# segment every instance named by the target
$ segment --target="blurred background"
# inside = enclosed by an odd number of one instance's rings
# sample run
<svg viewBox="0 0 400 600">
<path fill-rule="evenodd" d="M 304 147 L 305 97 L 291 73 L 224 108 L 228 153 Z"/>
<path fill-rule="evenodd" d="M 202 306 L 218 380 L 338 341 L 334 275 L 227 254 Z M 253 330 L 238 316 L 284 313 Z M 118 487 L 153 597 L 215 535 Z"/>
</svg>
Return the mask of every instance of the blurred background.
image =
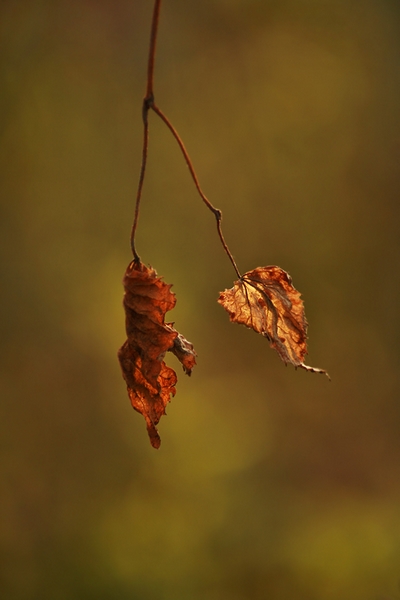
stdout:
<svg viewBox="0 0 400 600">
<path fill-rule="evenodd" d="M 176 143 L 156 115 L 150 114 L 150 151 L 137 238 L 138 254 L 173 286 L 178 306 L 166 316 L 197 347 L 198 365 L 189 380 L 173 356 L 167 358 L 178 374 L 177 394 L 160 423 L 161 449 L 151 449 L 143 418 L 131 408 L 115 354 L 125 338 L 121 279 L 131 257 L 129 244 L 142 144 L 141 102 L 144 95 L 152 4 L 151 0 L 2 0 L 0 7 L 1 53 L 0 135 L 1 367 L 1 597 L 7 600 L 399 600 L 400 594 L 400 435 L 399 311 L 400 5 L 393 0 L 165 0 L 162 7 L 155 74 L 155 98 L 184 139 L 206 195 L 224 213 L 224 234 L 242 272 L 275 263 L 290 273 L 304 300 L 309 324 L 309 364 L 329 370 L 332 380 L 284 366 L 264 338 L 232 323 L 216 301 L 220 291 L 231 286 L 236 276 L 218 240 L 214 218 L 199 199 Z"/>
</svg>

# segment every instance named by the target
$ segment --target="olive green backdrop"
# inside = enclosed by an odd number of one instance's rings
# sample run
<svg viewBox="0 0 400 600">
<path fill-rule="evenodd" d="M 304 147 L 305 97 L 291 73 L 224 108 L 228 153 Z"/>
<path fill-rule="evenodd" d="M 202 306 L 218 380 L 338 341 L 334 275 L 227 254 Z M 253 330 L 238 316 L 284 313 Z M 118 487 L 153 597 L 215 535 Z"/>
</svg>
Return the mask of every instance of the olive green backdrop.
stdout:
<svg viewBox="0 0 400 600">
<path fill-rule="evenodd" d="M 216 301 L 219 291 L 231 286 L 236 276 L 217 238 L 214 218 L 197 196 L 179 149 L 162 122 L 150 113 L 150 152 L 137 239 L 139 255 L 173 286 L 179 302 L 168 318 L 198 349 L 198 365 L 189 380 L 171 355 L 169 362 L 179 373 L 177 393 L 160 425 L 161 450 L 151 449 L 142 417 L 131 409 L 115 354 L 125 338 L 121 280 L 130 257 L 129 240 L 141 153 L 141 104 L 144 91 L 152 2 L 148 0 L 2 0 L 0 7 L 1 51 L 0 137 L 1 251 L 1 598 L 12 600 L 395 600 L 400 597 L 400 416 L 399 372 L 400 6 L 391 0 L 165 0 L 162 9 L 156 61 L 156 99 L 185 140 L 206 195 L 224 213 L 224 233 L 241 271 L 275 263 L 289 272 L 304 298 L 309 325 L 309 364 L 328 369 L 333 380 L 284 367 L 265 339 L 232 323 Z"/>
</svg>

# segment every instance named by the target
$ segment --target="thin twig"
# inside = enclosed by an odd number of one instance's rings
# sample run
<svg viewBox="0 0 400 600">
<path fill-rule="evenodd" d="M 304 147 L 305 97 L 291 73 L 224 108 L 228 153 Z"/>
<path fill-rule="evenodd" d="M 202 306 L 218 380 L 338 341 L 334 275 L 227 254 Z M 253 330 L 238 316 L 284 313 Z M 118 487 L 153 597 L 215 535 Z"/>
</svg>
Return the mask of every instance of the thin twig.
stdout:
<svg viewBox="0 0 400 600">
<path fill-rule="evenodd" d="M 155 0 L 152 21 L 150 42 L 148 64 L 147 82 L 146 97 L 148 99 L 153 96 L 153 88 L 154 66 L 155 61 L 156 45 L 158 29 L 159 17 L 161 5 L 161 0 Z"/>
<path fill-rule="evenodd" d="M 140 258 L 136 251 L 135 242 L 135 235 L 139 217 L 140 205 L 141 198 L 147 162 L 149 136 L 148 117 L 148 112 L 154 99 L 153 87 L 155 56 L 156 46 L 161 0 L 155 0 L 152 20 L 150 42 L 148 62 L 146 95 L 143 101 L 142 112 L 142 117 L 144 125 L 144 132 L 142 154 L 142 158 L 136 199 L 134 219 L 131 232 L 131 248 L 135 261 L 140 263 Z"/>
<path fill-rule="evenodd" d="M 170 121 L 157 105 L 153 102 L 151 105 L 151 109 L 157 114 L 166 125 L 171 132 L 178 144 L 181 150 L 197 190 L 203 201 L 216 218 L 218 234 L 225 251 L 227 254 L 235 270 L 238 277 L 242 278 L 234 259 L 226 243 L 223 235 L 221 226 L 222 216 L 221 210 L 213 206 L 202 190 L 192 162 L 184 144 L 176 129 L 174 127 Z"/>
<path fill-rule="evenodd" d="M 147 160 L 149 136 L 148 113 L 151 108 L 166 125 L 179 145 L 197 190 L 200 196 L 207 207 L 214 215 L 216 219 L 217 229 L 220 240 L 225 251 L 234 268 L 234 269 L 240 280 L 241 275 L 234 259 L 223 236 L 221 224 L 222 218 L 222 211 L 212 205 L 202 190 L 192 162 L 182 140 L 177 131 L 169 120 L 159 107 L 155 104 L 153 87 L 155 55 L 161 0 L 155 0 L 153 12 L 151 31 L 148 64 L 146 94 L 143 101 L 142 114 L 144 126 L 144 133 L 141 166 L 136 200 L 134 220 L 131 233 L 131 247 L 134 258 L 136 262 L 140 262 L 140 258 L 135 247 L 135 235 L 139 216 L 141 196 L 144 180 Z"/>
<path fill-rule="evenodd" d="M 148 148 L 148 110 L 146 111 L 143 110 L 144 132 L 142 155 L 142 159 L 139 180 L 137 194 L 136 199 L 134 219 L 132 227 L 130 240 L 131 242 L 131 247 L 134 258 L 136 262 L 141 263 L 140 258 L 136 251 L 135 242 L 135 235 L 138 222 L 140 206 L 141 195 L 144 181 L 145 172 L 147 160 Z"/>
</svg>

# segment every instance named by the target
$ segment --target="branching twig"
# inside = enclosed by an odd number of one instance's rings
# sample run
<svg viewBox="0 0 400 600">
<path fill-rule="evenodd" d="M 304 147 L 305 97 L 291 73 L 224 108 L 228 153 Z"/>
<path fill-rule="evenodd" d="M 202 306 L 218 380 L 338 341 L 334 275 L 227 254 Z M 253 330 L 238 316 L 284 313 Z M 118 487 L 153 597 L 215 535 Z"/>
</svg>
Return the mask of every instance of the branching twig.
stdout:
<svg viewBox="0 0 400 600">
<path fill-rule="evenodd" d="M 241 279 L 241 275 L 234 259 L 227 245 L 223 235 L 221 226 L 222 214 L 221 210 L 213 206 L 202 190 L 192 162 L 184 144 L 177 131 L 168 118 L 155 103 L 153 86 L 155 55 L 161 0 L 155 0 L 152 21 L 148 65 L 146 94 L 143 102 L 142 115 L 144 126 L 144 133 L 142 155 L 142 159 L 136 201 L 134 221 L 131 233 L 131 247 L 135 261 L 140 262 L 140 258 L 136 251 L 135 242 L 135 236 L 139 215 L 141 197 L 144 180 L 147 161 L 149 132 L 148 119 L 148 113 L 151 108 L 157 114 L 166 125 L 179 145 L 197 190 L 200 196 L 207 207 L 214 215 L 216 219 L 218 234 L 223 247 L 236 272 L 237 276 Z"/>
</svg>

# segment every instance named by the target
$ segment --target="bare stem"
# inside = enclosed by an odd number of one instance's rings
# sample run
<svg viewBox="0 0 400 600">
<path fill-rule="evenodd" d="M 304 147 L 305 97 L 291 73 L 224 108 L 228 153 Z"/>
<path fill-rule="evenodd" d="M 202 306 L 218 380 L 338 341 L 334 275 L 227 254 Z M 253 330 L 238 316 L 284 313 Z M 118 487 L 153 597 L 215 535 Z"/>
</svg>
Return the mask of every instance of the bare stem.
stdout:
<svg viewBox="0 0 400 600">
<path fill-rule="evenodd" d="M 197 190 L 200 196 L 207 207 L 215 216 L 219 238 L 226 253 L 233 266 L 238 278 L 242 278 L 240 272 L 224 238 L 221 225 L 222 217 L 222 212 L 211 203 L 202 190 L 192 162 L 182 140 L 177 131 L 167 117 L 155 103 L 153 86 L 155 55 L 161 0 L 155 0 L 153 12 L 151 31 L 148 63 L 146 95 L 143 101 L 142 114 L 144 126 L 144 131 L 141 166 L 136 200 L 134 220 L 131 233 L 131 247 L 135 262 L 140 262 L 140 258 L 135 247 L 135 235 L 139 217 L 141 196 L 145 175 L 147 161 L 149 137 L 148 113 L 151 108 L 161 119 L 166 125 L 179 145 Z"/>
<path fill-rule="evenodd" d="M 153 85 L 154 69 L 156 46 L 158 27 L 160 10 L 161 6 L 161 0 L 155 0 L 154 4 L 152 21 L 150 41 L 148 64 L 146 98 L 149 98 L 153 96 Z"/>
<path fill-rule="evenodd" d="M 159 19 L 161 0 L 155 0 L 154 4 L 151 31 L 149 53 L 148 61 L 147 80 L 146 94 L 143 101 L 142 112 L 142 117 L 144 125 L 144 131 L 142 153 L 142 158 L 136 199 L 134 219 L 131 232 L 131 247 L 134 258 L 136 262 L 140 262 L 140 258 L 136 251 L 135 242 L 135 235 L 139 217 L 141 197 L 145 174 L 147 161 L 149 136 L 148 117 L 148 112 L 153 101 L 154 97 L 153 89 L 154 71 L 156 44 Z"/>
<path fill-rule="evenodd" d="M 147 160 L 148 148 L 148 110 L 143 110 L 144 132 L 142 155 L 142 159 L 139 180 L 137 194 L 136 199 L 134 219 L 132 227 L 130 240 L 131 242 L 131 247 L 132 251 L 135 261 L 141 263 L 140 258 L 136 251 L 135 242 L 135 235 L 139 217 L 141 195 L 144 181 Z"/>
<path fill-rule="evenodd" d="M 217 231 L 224 249 L 230 260 L 239 278 L 241 277 L 241 275 L 234 259 L 225 241 L 221 228 L 222 214 L 221 210 L 213 206 L 200 187 L 199 181 L 192 162 L 183 142 L 177 131 L 168 118 L 154 102 L 153 102 L 150 107 L 161 119 L 166 125 L 171 132 L 178 144 L 180 148 L 190 172 L 196 188 L 200 196 L 207 207 L 215 216 L 217 224 Z"/>
</svg>

